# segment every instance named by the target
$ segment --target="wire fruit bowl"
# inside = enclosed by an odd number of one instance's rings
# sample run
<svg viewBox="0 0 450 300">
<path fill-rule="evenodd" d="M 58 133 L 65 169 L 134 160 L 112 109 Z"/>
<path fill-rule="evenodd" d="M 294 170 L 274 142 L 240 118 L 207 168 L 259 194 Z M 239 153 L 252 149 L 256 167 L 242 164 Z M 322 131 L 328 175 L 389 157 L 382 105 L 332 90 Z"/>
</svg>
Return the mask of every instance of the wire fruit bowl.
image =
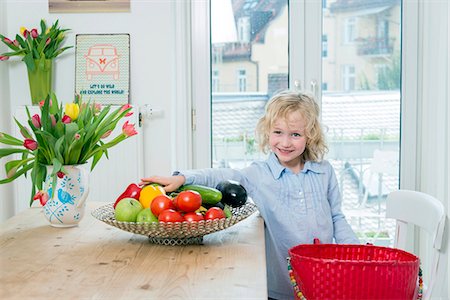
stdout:
<svg viewBox="0 0 450 300">
<path fill-rule="evenodd" d="M 258 209 L 255 204 L 248 202 L 239 208 L 231 208 L 232 217 L 226 218 L 193 222 L 165 222 L 143 223 L 117 221 L 114 216 L 114 209 L 112 203 L 104 205 L 92 211 L 92 216 L 99 220 L 117 228 L 133 233 L 148 236 L 150 243 L 175 246 L 173 245 L 203 244 L 203 236 L 212 233 L 225 229 L 234 225 L 248 217 Z"/>
</svg>

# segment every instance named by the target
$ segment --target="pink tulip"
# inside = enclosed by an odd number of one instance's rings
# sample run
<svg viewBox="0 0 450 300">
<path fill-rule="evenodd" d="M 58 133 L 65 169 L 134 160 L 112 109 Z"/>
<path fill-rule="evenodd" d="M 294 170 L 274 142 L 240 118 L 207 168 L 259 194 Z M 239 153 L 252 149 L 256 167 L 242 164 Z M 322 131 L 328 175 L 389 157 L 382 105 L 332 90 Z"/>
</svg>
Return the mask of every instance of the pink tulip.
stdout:
<svg viewBox="0 0 450 300">
<path fill-rule="evenodd" d="M 27 39 L 30 34 L 31 33 L 27 30 L 26 29 L 23 33 L 24 38 Z"/>
<path fill-rule="evenodd" d="M 31 120 L 33 125 L 37 128 L 41 128 L 41 125 L 42 127 L 40 116 L 38 114 L 34 114 L 36 115 L 33 115 Z"/>
<path fill-rule="evenodd" d="M 78 133 L 77 132 L 74 136 L 75 140 L 79 140 L 81 137 L 82 136 Z"/>
<path fill-rule="evenodd" d="M 4 37 L 3 41 L 7 44 L 13 44 L 13 41 L 6 37 Z"/>
<path fill-rule="evenodd" d="M 71 121 L 72 121 L 70 117 L 66 115 L 65 114 L 62 118 L 62 123 L 67 124 L 71 123 Z"/>
<path fill-rule="evenodd" d="M 49 197 L 48 193 L 42 190 L 40 191 L 39 191 L 34 195 L 33 200 L 39 200 L 42 206 L 44 206 L 48 200 L 49 198 Z"/>
<path fill-rule="evenodd" d="M 121 113 L 126 110 L 130 108 L 131 108 L 133 107 L 129 104 L 124 104 L 126 105 L 123 105 L 119 112 L 120 113 Z M 130 111 L 124 115 L 126 116 L 124 117 L 128 117 L 132 115 L 134 113 Z"/>
<path fill-rule="evenodd" d="M 38 37 L 38 32 L 36 28 L 33 28 L 31 31 L 31 35 L 33 39 L 34 37 L 34 39 Z"/>
<path fill-rule="evenodd" d="M 52 127 L 55 127 L 56 125 L 56 120 L 54 115 L 50 115 L 50 116 Z"/>
<path fill-rule="evenodd" d="M 24 141 L 23 146 L 29 150 L 33 151 L 37 149 L 38 147 L 38 143 L 32 139 L 30 139 L 26 138 Z"/>
<path fill-rule="evenodd" d="M 101 139 L 104 139 L 110 136 L 112 132 L 112 130 L 109 130 L 101 136 Z"/>
<path fill-rule="evenodd" d="M 13 42 L 14 46 L 19 47 L 20 46 L 19 42 L 15 39 Z"/>
<path fill-rule="evenodd" d="M 129 121 L 126 121 L 122 127 L 122 132 L 128 137 L 130 137 L 137 134 L 137 131 L 135 129 L 135 125 L 133 124 L 129 124 Z"/>
<path fill-rule="evenodd" d="M 9 56 L 1 56 L 0 54 L 0 61 L 5 61 L 9 59 Z"/>
<path fill-rule="evenodd" d="M 47 38 L 45 45 L 46 47 L 49 43 L 50 45 L 51 40 L 50 36 L 49 38 Z"/>
</svg>

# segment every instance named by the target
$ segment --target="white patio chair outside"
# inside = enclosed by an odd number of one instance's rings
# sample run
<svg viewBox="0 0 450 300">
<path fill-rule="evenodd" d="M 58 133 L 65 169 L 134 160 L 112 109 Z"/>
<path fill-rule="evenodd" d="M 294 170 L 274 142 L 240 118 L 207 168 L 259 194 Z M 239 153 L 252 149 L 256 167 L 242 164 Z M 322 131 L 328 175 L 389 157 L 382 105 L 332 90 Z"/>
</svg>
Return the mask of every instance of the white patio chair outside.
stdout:
<svg viewBox="0 0 450 300">
<path fill-rule="evenodd" d="M 437 277 L 438 271 L 440 253 L 442 248 L 442 242 L 444 233 L 445 221 L 445 212 L 443 204 L 435 198 L 427 194 L 421 192 L 406 190 L 399 190 L 390 193 L 387 198 L 386 217 L 396 219 L 397 223 L 394 243 L 394 247 L 405 250 L 407 234 L 408 224 L 413 224 L 425 230 L 432 237 L 432 258 L 429 267 L 429 276 L 427 286 L 424 284 L 423 300 L 431 299 L 432 290 L 436 280 L 443 280 Z"/>
</svg>

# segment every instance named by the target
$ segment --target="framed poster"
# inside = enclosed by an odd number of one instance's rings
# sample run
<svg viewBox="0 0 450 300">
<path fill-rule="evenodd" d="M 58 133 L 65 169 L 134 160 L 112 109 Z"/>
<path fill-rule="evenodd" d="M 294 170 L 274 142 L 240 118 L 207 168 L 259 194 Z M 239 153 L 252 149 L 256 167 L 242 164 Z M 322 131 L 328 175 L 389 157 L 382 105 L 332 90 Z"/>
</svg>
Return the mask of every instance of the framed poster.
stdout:
<svg viewBox="0 0 450 300">
<path fill-rule="evenodd" d="M 89 101 L 104 104 L 127 104 L 129 101 L 130 72 L 129 68 L 130 64 L 130 34 L 76 34 L 76 61 L 75 92 L 81 95 L 85 101 Z"/>
<path fill-rule="evenodd" d="M 114 12 L 130 12 L 130 0 L 48 0 L 49 8 L 49 13 L 87 13 Z"/>
</svg>

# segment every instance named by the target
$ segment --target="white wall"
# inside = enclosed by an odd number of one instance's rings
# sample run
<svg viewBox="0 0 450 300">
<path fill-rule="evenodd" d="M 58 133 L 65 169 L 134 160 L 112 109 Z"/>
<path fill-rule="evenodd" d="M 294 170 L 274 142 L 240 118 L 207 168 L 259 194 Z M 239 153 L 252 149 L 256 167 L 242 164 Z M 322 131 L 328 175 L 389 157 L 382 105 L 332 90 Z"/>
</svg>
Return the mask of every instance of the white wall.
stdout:
<svg viewBox="0 0 450 300">
<path fill-rule="evenodd" d="M 176 25 L 175 10 L 176 1 L 138 0 L 131 1 L 131 12 L 123 13 L 49 14 L 47 0 L 1 0 L 1 33 L 6 36 L 13 37 L 19 32 L 21 25 L 29 28 L 38 27 L 41 18 L 45 19 L 48 26 L 58 19 L 62 27 L 72 29 L 67 35 L 66 45 L 75 45 L 75 34 L 90 33 L 130 33 L 131 54 L 130 104 L 140 106 L 148 103 L 152 108 L 163 110 L 163 116 L 145 121 L 144 134 L 145 164 L 144 175 L 161 174 L 169 174 L 172 170 L 170 149 L 176 147 L 174 138 L 169 137 L 173 126 L 172 115 L 176 111 L 174 98 L 176 94 L 175 77 L 178 68 L 175 57 L 177 42 L 174 34 Z M 12 121 L 10 117 L 19 105 L 27 105 L 31 103 L 25 64 L 17 59 L 0 63 L 0 73 L 3 77 L 0 81 L 1 118 L 0 131 L 10 132 Z M 75 61 L 74 48 L 55 59 L 54 88 L 60 101 L 69 102 L 73 101 L 75 73 Z M 11 197 L 11 188 L 4 184 L 0 189 L 0 199 Z"/>
</svg>

